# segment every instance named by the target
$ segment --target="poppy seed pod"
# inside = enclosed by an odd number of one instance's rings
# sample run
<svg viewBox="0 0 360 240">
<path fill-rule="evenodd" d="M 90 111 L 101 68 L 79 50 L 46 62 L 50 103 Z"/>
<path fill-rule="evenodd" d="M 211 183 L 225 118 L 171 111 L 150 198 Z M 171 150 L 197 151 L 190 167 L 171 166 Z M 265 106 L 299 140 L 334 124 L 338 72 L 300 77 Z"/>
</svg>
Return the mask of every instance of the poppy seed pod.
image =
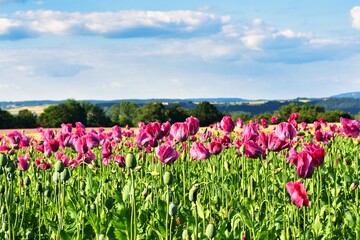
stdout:
<svg viewBox="0 0 360 240">
<path fill-rule="evenodd" d="M 170 216 L 174 217 L 177 213 L 178 207 L 178 205 L 174 203 L 170 203 L 169 206 L 168 212 Z"/>
<path fill-rule="evenodd" d="M 60 178 L 62 182 L 66 182 L 70 177 L 70 174 L 68 168 L 65 168 L 64 171 L 61 172 L 60 177 Z"/>
<path fill-rule="evenodd" d="M 136 159 L 133 153 L 128 153 L 126 156 L 126 158 L 125 163 L 127 168 L 131 168 L 132 169 L 136 167 L 137 163 Z"/>
<path fill-rule="evenodd" d="M 189 192 L 189 200 L 192 202 L 196 202 L 197 196 L 197 195 L 199 188 L 198 184 L 194 184 L 196 185 L 193 185 Z"/>
<path fill-rule="evenodd" d="M 216 228 L 214 224 L 209 224 L 206 229 L 205 235 L 206 233 L 206 235 L 209 239 L 213 239 L 216 233 Z"/>
<path fill-rule="evenodd" d="M 8 161 L 7 157 L 4 153 L 0 153 L 0 166 L 4 167 L 6 165 Z"/>
<path fill-rule="evenodd" d="M 64 169 L 64 165 L 63 161 L 59 160 L 55 163 L 54 168 L 55 172 L 61 173 Z"/>
<path fill-rule="evenodd" d="M 166 185 L 171 185 L 173 181 L 173 174 L 171 172 L 167 171 L 168 172 L 165 172 L 163 176 L 163 180 Z"/>
<path fill-rule="evenodd" d="M 34 234 L 31 230 L 27 230 L 25 234 L 25 239 L 27 240 L 34 239 Z"/>
</svg>

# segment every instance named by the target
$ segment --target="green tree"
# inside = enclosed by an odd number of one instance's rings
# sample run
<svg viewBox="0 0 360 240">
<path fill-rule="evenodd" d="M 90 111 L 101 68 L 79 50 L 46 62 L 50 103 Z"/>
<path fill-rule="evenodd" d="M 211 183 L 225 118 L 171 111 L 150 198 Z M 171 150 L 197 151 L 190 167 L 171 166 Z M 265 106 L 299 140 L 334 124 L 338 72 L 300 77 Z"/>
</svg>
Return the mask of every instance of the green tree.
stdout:
<svg viewBox="0 0 360 240">
<path fill-rule="evenodd" d="M 199 119 L 201 127 L 202 126 L 208 126 L 221 120 L 223 116 L 223 114 L 213 105 L 206 101 L 200 103 L 193 109 L 191 111 L 192 116 L 193 116 Z"/>
<path fill-rule="evenodd" d="M 168 112 L 169 121 L 172 123 L 179 122 L 183 122 L 187 119 L 186 118 L 190 116 L 190 112 L 186 109 L 182 107 L 179 104 L 175 103 L 177 104 L 172 104 L 171 106 L 167 108 Z"/>
<path fill-rule="evenodd" d="M 119 104 L 115 104 L 110 107 L 107 112 L 107 114 L 110 118 L 111 120 L 114 124 L 118 124 L 121 126 L 129 125 L 130 127 L 134 126 L 133 120 L 134 121 L 137 115 L 137 111 L 138 107 L 137 104 L 133 103 L 134 102 L 124 101 L 126 102 L 122 102 Z"/>
<path fill-rule="evenodd" d="M 37 116 L 33 113 L 27 109 L 23 109 L 22 111 L 21 109 L 15 117 L 15 127 L 18 128 L 36 128 L 37 126 Z"/>
<path fill-rule="evenodd" d="M 251 114 L 246 112 L 237 112 L 234 114 L 232 114 L 232 118 L 236 121 L 239 117 L 243 122 L 244 123 L 248 123 L 251 119 Z"/>
<path fill-rule="evenodd" d="M 97 127 L 101 126 L 106 127 L 111 126 L 111 121 L 109 117 L 105 115 L 105 113 L 103 109 L 99 106 L 93 104 L 89 102 L 82 102 L 82 105 L 86 113 L 86 125 L 90 127 Z"/>
<path fill-rule="evenodd" d="M 14 122 L 14 118 L 8 111 L 0 109 L 0 129 L 8 129 L 13 128 L 15 127 Z"/>
<path fill-rule="evenodd" d="M 292 113 L 297 113 L 301 110 L 301 106 L 298 104 L 293 102 L 289 104 L 281 107 L 276 112 L 275 110 L 274 115 L 278 117 L 278 121 L 280 122 L 284 121 L 288 121 L 287 120 Z"/>
<path fill-rule="evenodd" d="M 69 99 L 63 103 L 50 106 L 43 110 L 45 111 L 39 115 L 39 120 L 41 127 L 60 127 L 62 123 L 69 123 L 73 124 L 76 122 L 80 122 L 86 125 L 87 123 L 87 118 L 85 110 L 83 106 L 78 102 L 72 99 Z"/>
<path fill-rule="evenodd" d="M 329 111 L 326 111 L 322 113 L 319 113 L 318 118 L 323 118 L 328 122 L 339 122 L 341 117 L 345 118 L 352 119 L 352 116 L 350 114 L 340 110 L 333 110 Z"/>
<path fill-rule="evenodd" d="M 137 109 L 137 116 L 136 116 L 134 124 L 136 124 L 139 122 L 145 122 L 145 123 L 157 121 L 158 122 L 163 122 L 168 121 L 168 117 L 167 112 L 164 105 L 162 103 L 158 102 L 153 102 L 155 103 L 150 103 L 146 104 L 140 108 Z"/>
</svg>

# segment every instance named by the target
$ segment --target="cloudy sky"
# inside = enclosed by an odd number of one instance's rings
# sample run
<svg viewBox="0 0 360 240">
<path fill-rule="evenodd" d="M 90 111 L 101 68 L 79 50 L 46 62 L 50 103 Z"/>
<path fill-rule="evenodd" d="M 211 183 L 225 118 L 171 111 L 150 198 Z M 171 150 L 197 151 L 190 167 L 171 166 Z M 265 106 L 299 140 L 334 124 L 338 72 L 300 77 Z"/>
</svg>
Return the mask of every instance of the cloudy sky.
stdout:
<svg viewBox="0 0 360 240">
<path fill-rule="evenodd" d="M 315 1 L 275 0 L 226 0 L 222 1 L 158 0 L 11 0 L 0 0 L 0 101 L 36 100 L 85 99 L 175 98 L 214 97 L 237 97 L 249 99 L 286 99 L 300 97 L 324 97 L 346 92 L 360 91 L 360 2 L 353 0 L 319 0 Z"/>
</svg>

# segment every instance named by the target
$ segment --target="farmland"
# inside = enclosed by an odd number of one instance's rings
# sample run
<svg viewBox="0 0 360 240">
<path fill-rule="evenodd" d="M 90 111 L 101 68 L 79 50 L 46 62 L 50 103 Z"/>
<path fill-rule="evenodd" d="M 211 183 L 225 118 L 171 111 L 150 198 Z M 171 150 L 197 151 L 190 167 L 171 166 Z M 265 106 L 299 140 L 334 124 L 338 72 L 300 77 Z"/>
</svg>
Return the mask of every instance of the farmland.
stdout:
<svg viewBox="0 0 360 240">
<path fill-rule="evenodd" d="M 136 131 L 115 126 L 109 129 L 88 129 L 80 123 L 63 125 L 58 129 L 43 129 L 36 133 L 31 133 L 14 130 L 1 134 L 0 173 L 0 200 L 2 225 L 0 231 L 1 239 L 210 239 L 292 239 L 296 238 L 333 239 L 358 239 L 360 234 L 359 197 L 359 141 L 360 121 L 341 118 L 339 124 L 330 124 L 321 119 L 310 125 L 298 122 L 298 114 L 293 113 L 285 123 L 273 118 L 270 126 L 267 121 L 244 123 L 240 119 L 234 120 L 226 116 L 218 123 L 201 129 L 198 119 L 189 116 L 185 122 L 169 123 L 151 122 L 147 124 L 141 123 Z"/>
</svg>

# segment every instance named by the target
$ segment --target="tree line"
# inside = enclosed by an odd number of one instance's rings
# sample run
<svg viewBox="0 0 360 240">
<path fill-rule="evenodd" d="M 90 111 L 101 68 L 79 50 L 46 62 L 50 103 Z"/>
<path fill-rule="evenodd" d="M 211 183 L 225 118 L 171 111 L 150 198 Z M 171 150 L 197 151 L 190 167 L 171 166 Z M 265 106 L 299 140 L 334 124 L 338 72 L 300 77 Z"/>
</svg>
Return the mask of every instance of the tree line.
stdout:
<svg viewBox="0 0 360 240">
<path fill-rule="evenodd" d="M 165 105 L 159 102 L 148 103 L 140 106 L 133 102 L 127 101 L 104 108 L 86 101 L 78 101 L 70 99 L 62 103 L 51 105 L 45 109 L 39 116 L 26 109 L 21 111 L 16 115 L 12 115 L 8 111 L 0 109 L 0 129 L 18 128 L 55 127 L 60 127 L 61 123 L 69 123 L 82 122 L 85 126 L 92 127 L 109 127 L 114 125 L 135 127 L 140 122 L 146 123 L 155 121 L 162 122 L 168 121 L 172 123 L 185 121 L 186 117 L 193 116 L 199 119 L 202 126 L 208 126 L 221 120 L 223 116 L 228 115 L 232 116 L 234 120 L 241 118 L 244 123 L 255 119 L 267 119 L 269 122 L 272 116 L 278 117 L 278 121 L 286 121 L 292 112 L 297 112 L 300 116 L 297 122 L 304 122 L 311 123 L 321 118 L 329 122 L 338 122 L 341 117 L 352 118 L 351 114 L 338 110 L 325 111 L 324 107 L 315 105 L 291 103 L 271 112 L 266 112 L 254 115 L 244 112 L 221 112 L 216 107 L 207 101 L 201 102 L 191 109 L 185 108 L 178 104 Z"/>
</svg>

